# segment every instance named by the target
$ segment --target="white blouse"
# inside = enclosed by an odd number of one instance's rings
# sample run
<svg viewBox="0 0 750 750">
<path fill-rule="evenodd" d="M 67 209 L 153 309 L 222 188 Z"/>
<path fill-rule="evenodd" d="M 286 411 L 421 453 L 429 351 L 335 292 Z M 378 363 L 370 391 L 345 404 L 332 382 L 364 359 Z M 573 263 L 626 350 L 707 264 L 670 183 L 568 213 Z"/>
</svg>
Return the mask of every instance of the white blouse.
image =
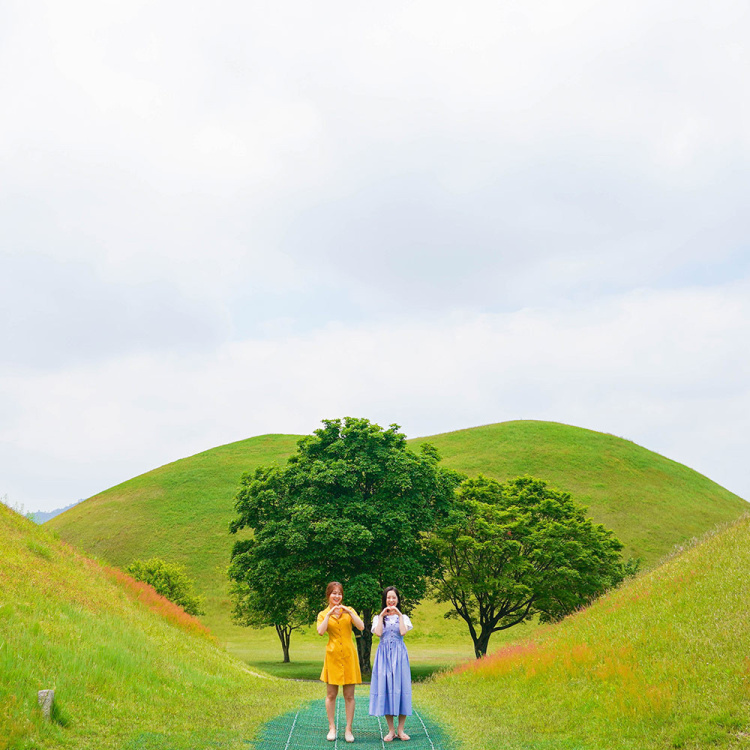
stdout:
<svg viewBox="0 0 750 750">
<path fill-rule="evenodd" d="M 402 613 L 401 617 L 403 617 L 407 632 L 413 629 L 413 626 L 408 616 Z M 371 631 L 374 630 L 379 621 L 379 615 L 376 614 L 373 618 L 372 622 Z M 397 619 L 399 615 L 386 615 L 385 621 L 386 623 L 391 622 Z"/>
</svg>

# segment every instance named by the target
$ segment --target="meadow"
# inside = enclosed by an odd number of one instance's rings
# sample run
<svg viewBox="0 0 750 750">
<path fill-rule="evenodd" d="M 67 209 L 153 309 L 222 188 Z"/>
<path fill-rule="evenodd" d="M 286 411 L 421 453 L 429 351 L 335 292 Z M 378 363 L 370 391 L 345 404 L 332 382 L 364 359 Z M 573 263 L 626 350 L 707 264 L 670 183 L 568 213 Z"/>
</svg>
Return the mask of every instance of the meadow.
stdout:
<svg viewBox="0 0 750 750">
<path fill-rule="evenodd" d="M 557 625 L 526 624 L 493 636 L 487 658 L 476 662 L 463 622 L 444 619 L 445 607 L 426 600 L 412 614 L 417 629 L 407 637 L 415 677 L 414 704 L 441 723 L 462 750 L 667 750 L 671 748 L 750 747 L 750 620 L 746 615 L 750 543 L 747 503 L 695 472 L 619 438 L 551 423 L 527 422 L 491 426 L 431 437 L 451 467 L 504 479 L 521 473 L 542 476 L 588 503 L 595 520 L 607 519 L 629 549 L 646 560 L 646 571 Z M 275 632 L 243 629 L 230 624 L 224 574 L 231 538 L 227 532 L 237 477 L 254 465 L 284 460 L 294 447 L 296 436 L 266 436 L 214 449 L 150 472 L 97 495 L 40 528 L 0 504 L 0 744 L 0 750 L 56 750 L 60 748 L 119 750 L 186 750 L 194 748 L 245 748 L 264 722 L 322 695 L 320 684 L 273 677 L 318 678 L 325 641 L 310 628 L 291 637 L 292 663 L 284 666 Z M 208 604 L 206 617 L 194 619 L 117 569 L 134 559 L 155 555 L 186 564 Z M 44 723 L 36 706 L 36 690 L 49 687 L 57 689 L 57 712 L 53 723 Z M 58 538 L 58 534 L 100 557 L 96 560 Z"/>
<path fill-rule="evenodd" d="M 455 672 L 416 687 L 414 697 L 444 721 L 466 750 L 505 748 L 509 750 L 647 750 L 750 747 L 750 618 L 747 613 L 747 583 L 750 566 L 750 517 L 745 517 L 720 531 L 710 533 L 653 570 L 634 579 L 559 624 L 540 628 L 528 639 L 516 641 L 480 661 L 467 664 Z"/>
<path fill-rule="evenodd" d="M 310 684 L 279 680 L 254 674 L 241 662 L 226 654 L 201 622 L 189 616 L 144 585 L 83 555 L 0 503 L 0 750 L 55 750 L 64 748 L 114 750 L 190 750 L 197 747 L 244 748 L 263 722 L 319 694 Z M 36 705 L 37 690 L 49 688 L 56 689 L 54 722 L 44 722 Z"/>
</svg>

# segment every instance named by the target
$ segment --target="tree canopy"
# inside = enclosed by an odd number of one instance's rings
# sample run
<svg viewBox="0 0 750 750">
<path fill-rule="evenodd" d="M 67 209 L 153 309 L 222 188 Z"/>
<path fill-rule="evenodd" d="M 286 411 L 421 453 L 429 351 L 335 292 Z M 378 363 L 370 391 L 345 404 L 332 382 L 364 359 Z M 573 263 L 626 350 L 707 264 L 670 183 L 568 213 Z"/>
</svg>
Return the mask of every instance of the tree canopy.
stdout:
<svg viewBox="0 0 750 750">
<path fill-rule="evenodd" d="M 299 441 L 297 450 L 283 467 L 262 467 L 243 477 L 234 503 L 238 515 L 229 528 L 234 533 L 245 527 L 255 531 L 252 538 L 235 543 L 229 575 L 235 583 L 235 611 L 240 618 L 245 611 L 248 623 L 267 621 L 273 609 L 289 628 L 296 621 L 310 621 L 312 613 L 324 607 L 323 594 L 327 580 L 340 580 L 345 586 L 345 602 L 359 611 L 367 629 L 357 641 L 362 671 L 370 672 L 371 618 L 380 608 L 380 593 L 387 584 L 400 588 L 407 610 L 425 596 L 426 578 L 432 571 L 433 556 L 421 543 L 421 534 L 435 528 L 447 516 L 454 491 L 463 477 L 439 466 L 437 450 L 425 444 L 417 454 L 409 448 L 397 424 L 385 429 L 362 418 L 348 418 L 323 421 L 323 427 Z M 270 601 L 277 593 L 289 603 L 289 611 Z M 276 589 L 271 582 L 283 578 L 283 585 Z"/>
<path fill-rule="evenodd" d="M 626 569 L 620 558 L 621 544 L 610 531 L 586 518 L 584 507 L 575 503 L 569 494 L 549 487 L 541 480 L 525 476 L 503 483 L 481 476 L 465 481 L 458 490 L 453 507 L 445 524 L 425 535 L 425 546 L 438 560 L 433 579 L 434 592 L 438 601 L 451 603 L 454 609 L 448 614 L 466 621 L 478 658 L 485 654 L 492 634 L 537 616 L 543 621 L 556 620 L 584 605 L 623 579 Z"/>
</svg>

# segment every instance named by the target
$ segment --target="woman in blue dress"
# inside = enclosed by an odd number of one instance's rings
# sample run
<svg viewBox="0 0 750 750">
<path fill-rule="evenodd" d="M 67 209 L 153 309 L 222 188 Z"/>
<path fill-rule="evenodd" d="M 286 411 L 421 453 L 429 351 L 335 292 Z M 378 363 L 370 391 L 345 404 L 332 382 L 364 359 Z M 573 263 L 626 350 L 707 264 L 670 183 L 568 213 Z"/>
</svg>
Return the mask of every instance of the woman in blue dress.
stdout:
<svg viewBox="0 0 750 750">
<path fill-rule="evenodd" d="M 400 595 L 396 588 L 391 586 L 385 589 L 382 596 L 382 612 L 374 616 L 371 629 L 372 633 L 380 638 L 373 667 L 371 680 L 369 714 L 376 716 L 385 716 L 389 731 L 383 740 L 390 743 L 396 736 L 402 740 L 410 740 L 409 736 L 404 731 L 406 717 L 412 714 L 411 697 L 411 676 L 409 659 L 403 636 L 413 628 L 410 618 L 399 611 Z M 394 716 L 398 716 L 398 727 L 394 727 Z"/>
</svg>

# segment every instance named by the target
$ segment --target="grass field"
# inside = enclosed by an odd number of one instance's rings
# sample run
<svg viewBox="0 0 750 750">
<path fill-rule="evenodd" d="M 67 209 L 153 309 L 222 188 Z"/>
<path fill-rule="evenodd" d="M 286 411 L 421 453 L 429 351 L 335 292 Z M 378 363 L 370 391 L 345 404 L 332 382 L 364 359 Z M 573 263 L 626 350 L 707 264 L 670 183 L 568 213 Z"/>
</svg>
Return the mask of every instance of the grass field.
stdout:
<svg viewBox="0 0 750 750">
<path fill-rule="evenodd" d="M 750 518 L 746 517 L 629 583 L 558 625 L 539 628 L 529 640 L 517 642 L 448 676 L 415 687 L 415 699 L 447 724 L 466 750 L 501 748 L 511 750 L 649 750 L 750 747 L 750 618 L 748 614 L 748 572 L 750 568 Z"/>
<path fill-rule="evenodd" d="M 481 662 L 467 661 L 462 668 L 414 685 L 414 705 L 440 723 L 458 750 L 654 750 L 750 747 L 750 619 L 747 615 L 747 573 L 750 568 L 750 518 L 746 517 L 698 542 L 558 625 L 540 627 L 523 639 L 502 645 Z M 116 750 L 181 750 L 246 748 L 264 721 L 321 696 L 321 685 L 259 677 L 219 648 L 201 624 L 117 572 L 85 557 L 0 504 L 0 705 L 0 750 Z M 59 705 L 53 724 L 44 724 L 35 705 L 37 689 L 54 687 Z M 424 632 L 421 639 L 444 638 L 443 634 Z M 409 641 L 412 654 L 419 649 L 419 638 Z"/>
<path fill-rule="evenodd" d="M 232 499 L 242 473 L 263 464 L 285 462 L 300 436 L 266 435 L 215 448 L 162 467 L 100 493 L 46 523 L 68 542 L 117 566 L 123 567 L 134 559 L 156 556 L 184 564 L 206 601 L 206 623 L 231 652 L 251 664 L 278 674 L 315 678 L 324 645 L 312 631 L 291 636 L 292 665 L 283 665 L 275 632 L 242 629 L 230 624 L 225 572 L 233 539 L 226 531 L 234 513 Z M 546 422 L 521 421 L 490 425 L 410 441 L 413 448 L 426 439 L 438 447 L 446 465 L 472 475 L 480 473 L 501 479 L 524 474 L 535 475 L 573 493 L 575 498 L 588 505 L 594 519 L 612 528 L 626 545 L 625 554 L 642 557 L 646 565 L 653 565 L 674 546 L 746 511 L 746 502 L 691 469 L 620 438 L 575 427 Z M 416 632 L 410 635 L 410 648 L 416 672 L 422 676 L 472 657 L 471 641 L 461 623 L 443 620 L 444 609 L 426 601 L 415 613 Z M 493 636 L 491 652 L 505 641 L 525 634 L 517 629 Z"/>
<path fill-rule="evenodd" d="M 49 532 L 0 504 L 0 737 L 0 750 L 55 750 L 62 748 L 89 750 L 192 750 L 198 747 L 245 749 L 261 723 L 308 699 L 319 697 L 320 687 L 256 676 L 215 644 L 203 625 L 142 585 L 91 560 L 54 538 Z M 36 705 L 37 690 L 55 688 L 57 710 L 54 722 L 45 724 Z"/>
</svg>

